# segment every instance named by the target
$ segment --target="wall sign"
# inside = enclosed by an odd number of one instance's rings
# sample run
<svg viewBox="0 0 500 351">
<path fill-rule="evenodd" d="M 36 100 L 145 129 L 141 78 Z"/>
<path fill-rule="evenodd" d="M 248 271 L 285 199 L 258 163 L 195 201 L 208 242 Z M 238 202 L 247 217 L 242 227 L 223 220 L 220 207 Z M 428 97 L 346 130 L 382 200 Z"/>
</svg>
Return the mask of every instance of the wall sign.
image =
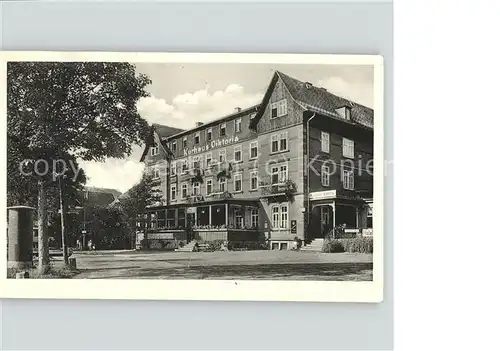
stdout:
<svg viewBox="0 0 500 351">
<path fill-rule="evenodd" d="M 336 198 L 336 190 L 329 190 L 331 191 L 312 192 L 309 196 L 310 200 L 316 200 L 332 198 Z"/>
<path fill-rule="evenodd" d="M 233 136 L 235 137 L 223 138 L 225 139 L 214 140 L 202 146 L 195 147 L 191 149 L 184 149 L 183 152 L 184 156 L 187 156 L 196 154 L 210 150 L 214 148 L 216 148 L 226 146 L 235 143 L 239 141 L 239 137 L 237 136 Z"/>
<path fill-rule="evenodd" d="M 295 220 L 291 220 L 291 232 L 292 234 L 296 234 L 297 232 L 297 221 Z"/>
</svg>

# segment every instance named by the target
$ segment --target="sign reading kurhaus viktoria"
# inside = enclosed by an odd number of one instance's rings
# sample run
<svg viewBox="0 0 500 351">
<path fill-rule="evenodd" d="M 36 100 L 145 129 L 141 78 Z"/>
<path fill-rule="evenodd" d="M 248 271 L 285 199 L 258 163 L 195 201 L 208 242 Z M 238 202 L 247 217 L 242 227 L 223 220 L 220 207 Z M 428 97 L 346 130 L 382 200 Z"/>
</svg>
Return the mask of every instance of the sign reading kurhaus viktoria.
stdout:
<svg viewBox="0 0 500 351">
<path fill-rule="evenodd" d="M 219 148 L 233 143 L 237 143 L 239 140 L 238 136 L 233 136 L 231 137 L 218 140 L 214 140 L 210 142 L 207 142 L 205 145 L 192 148 L 193 149 L 184 149 L 183 152 L 184 156 L 192 155 L 207 151 L 211 149 Z"/>
</svg>

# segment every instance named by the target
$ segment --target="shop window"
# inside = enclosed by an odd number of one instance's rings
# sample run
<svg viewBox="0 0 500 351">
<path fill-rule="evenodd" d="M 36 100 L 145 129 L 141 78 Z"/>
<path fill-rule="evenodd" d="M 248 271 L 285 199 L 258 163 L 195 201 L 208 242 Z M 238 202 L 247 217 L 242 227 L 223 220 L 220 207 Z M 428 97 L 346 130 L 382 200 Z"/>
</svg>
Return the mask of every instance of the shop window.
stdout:
<svg viewBox="0 0 500 351">
<path fill-rule="evenodd" d="M 279 250 L 279 243 L 273 242 L 271 247 L 273 251 L 274 250 Z"/>
</svg>

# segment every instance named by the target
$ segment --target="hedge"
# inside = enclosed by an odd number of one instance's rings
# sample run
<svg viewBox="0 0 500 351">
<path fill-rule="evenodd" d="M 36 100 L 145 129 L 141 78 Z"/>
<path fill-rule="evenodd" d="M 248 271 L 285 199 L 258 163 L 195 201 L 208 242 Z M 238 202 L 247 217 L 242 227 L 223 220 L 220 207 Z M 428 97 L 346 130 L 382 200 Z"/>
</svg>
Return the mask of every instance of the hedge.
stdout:
<svg viewBox="0 0 500 351">
<path fill-rule="evenodd" d="M 354 238 L 352 239 L 333 239 L 325 240 L 323 246 L 322 251 L 326 253 L 336 253 L 340 252 L 357 253 L 373 253 L 373 238 Z"/>
</svg>

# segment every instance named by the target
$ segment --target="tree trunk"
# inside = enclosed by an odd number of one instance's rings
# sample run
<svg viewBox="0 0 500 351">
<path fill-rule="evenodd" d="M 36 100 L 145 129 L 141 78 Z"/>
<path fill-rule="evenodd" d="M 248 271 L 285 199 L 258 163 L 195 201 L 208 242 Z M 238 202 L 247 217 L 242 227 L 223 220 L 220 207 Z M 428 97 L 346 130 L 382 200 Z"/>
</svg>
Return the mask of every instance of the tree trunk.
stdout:
<svg viewBox="0 0 500 351">
<path fill-rule="evenodd" d="M 48 231 L 46 193 L 46 183 L 42 180 L 38 180 L 38 261 L 39 259 L 38 267 L 38 271 L 42 274 L 47 273 L 50 267 Z"/>
<path fill-rule="evenodd" d="M 63 254 L 63 259 L 66 266 L 70 265 L 69 264 L 67 245 L 65 226 L 65 218 L 66 210 L 64 204 L 64 199 L 62 181 L 62 175 L 60 175 L 59 178 L 59 190 L 60 204 L 61 218 L 60 216 L 61 224 L 61 238 Z"/>
</svg>

